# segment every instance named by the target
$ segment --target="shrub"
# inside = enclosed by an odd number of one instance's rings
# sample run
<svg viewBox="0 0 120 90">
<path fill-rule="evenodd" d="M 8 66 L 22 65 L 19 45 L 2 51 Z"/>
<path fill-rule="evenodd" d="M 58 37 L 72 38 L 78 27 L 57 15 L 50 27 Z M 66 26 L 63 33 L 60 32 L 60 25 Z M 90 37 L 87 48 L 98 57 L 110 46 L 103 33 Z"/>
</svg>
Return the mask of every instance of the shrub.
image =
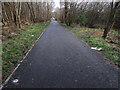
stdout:
<svg viewBox="0 0 120 90">
<path fill-rule="evenodd" d="M 87 18 L 85 14 L 81 14 L 80 16 L 78 15 L 75 16 L 75 22 L 78 24 L 85 25 L 87 22 Z"/>
</svg>

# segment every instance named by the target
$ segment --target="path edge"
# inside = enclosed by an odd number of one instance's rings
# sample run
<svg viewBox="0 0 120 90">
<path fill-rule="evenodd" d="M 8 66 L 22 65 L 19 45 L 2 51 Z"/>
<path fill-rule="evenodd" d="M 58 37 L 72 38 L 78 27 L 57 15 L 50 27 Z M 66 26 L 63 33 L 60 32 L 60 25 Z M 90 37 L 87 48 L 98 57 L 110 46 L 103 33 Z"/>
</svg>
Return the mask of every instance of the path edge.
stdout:
<svg viewBox="0 0 120 90">
<path fill-rule="evenodd" d="M 40 35 L 32 46 L 28 51 L 24 57 L 23 56 L 23 60 L 22 58 L 20 62 L 16 67 L 11 73 L 8 78 L 7 78 L 3 84 L 1 84 L 0 89 L 1 90 L 2 90 L 2 89 L 4 86 L 9 80 L 14 73 L 18 68 L 20 65 L 28 55 L 37 42 L 43 35 L 45 33 L 47 26 L 45 29 Z"/>
<path fill-rule="evenodd" d="M 65 30 L 67 30 L 72 34 L 79 40 L 81 40 L 81 42 L 83 42 L 87 47 L 91 49 L 91 45 L 84 40 L 80 38 L 79 38 L 71 31 L 69 31 L 71 30 L 66 27 L 68 26 L 63 25 L 61 22 L 57 21 L 59 24 L 65 28 L 67 29 Z M 94 52 L 94 53 L 98 53 L 96 54 L 100 55 L 101 58 L 106 62 L 108 62 L 109 59 L 107 58 L 105 61 L 105 57 L 102 52 L 101 52 L 94 50 L 90 50 Z M 120 71 L 120 68 L 116 65 L 115 65 L 113 61 L 110 60 L 112 63 L 113 64 L 108 66 L 111 67 L 116 70 L 119 71 Z"/>
</svg>

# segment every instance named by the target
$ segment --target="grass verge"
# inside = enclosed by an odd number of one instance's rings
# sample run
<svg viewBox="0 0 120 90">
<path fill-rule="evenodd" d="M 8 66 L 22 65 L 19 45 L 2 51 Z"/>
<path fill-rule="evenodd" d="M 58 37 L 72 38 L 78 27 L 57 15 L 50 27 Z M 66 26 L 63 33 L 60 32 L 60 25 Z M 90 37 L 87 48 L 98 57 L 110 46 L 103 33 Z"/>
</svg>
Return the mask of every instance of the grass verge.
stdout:
<svg viewBox="0 0 120 90">
<path fill-rule="evenodd" d="M 42 23 L 37 23 L 29 25 L 23 26 L 21 27 L 26 30 L 22 31 L 19 31 L 18 29 L 17 34 L 17 36 L 13 37 L 12 38 L 7 40 L 2 43 L 2 58 L 3 62 L 2 66 L 3 68 L 2 75 L 3 77 L 2 76 L 3 81 L 2 79 L 3 83 L 11 73 L 13 70 L 20 62 L 26 54 L 28 51 L 32 46 L 35 42 L 42 32 L 44 32 L 45 28 L 48 26 L 49 22 L 46 22 Z"/>
<path fill-rule="evenodd" d="M 101 29 L 93 29 L 85 27 L 74 27 L 76 26 L 69 27 L 62 23 L 62 25 L 66 26 L 70 31 L 74 33 L 77 37 L 85 41 L 86 42 L 92 47 L 102 48 L 102 51 L 101 51 L 105 58 L 105 59 L 110 60 L 112 60 L 116 65 L 120 67 L 120 63 L 119 54 L 120 56 L 119 52 L 120 50 L 118 38 L 118 32 L 114 30 L 111 30 L 108 34 L 108 36 L 106 40 L 105 40 L 102 38 L 103 32 L 105 30 Z"/>
<path fill-rule="evenodd" d="M 2 83 L 2 41 L 0 39 L 0 87 Z"/>
</svg>

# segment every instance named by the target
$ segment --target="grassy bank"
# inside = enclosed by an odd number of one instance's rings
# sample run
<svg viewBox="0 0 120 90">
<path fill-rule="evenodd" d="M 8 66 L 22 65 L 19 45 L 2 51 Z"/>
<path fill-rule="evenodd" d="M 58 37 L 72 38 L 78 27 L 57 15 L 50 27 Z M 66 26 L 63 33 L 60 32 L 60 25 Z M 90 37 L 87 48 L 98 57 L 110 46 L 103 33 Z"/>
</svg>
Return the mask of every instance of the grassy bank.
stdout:
<svg viewBox="0 0 120 90">
<path fill-rule="evenodd" d="M 0 87 L 2 83 L 2 41 L 0 39 Z"/>
<path fill-rule="evenodd" d="M 42 32 L 44 32 L 45 28 L 48 26 L 49 22 L 44 22 L 46 23 L 42 23 L 38 24 L 39 23 L 23 26 L 22 25 L 23 31 L 18 30 L 17 32 L 17 36 L 11 38 L 7 40 L 2 43 L 2 50 L 3 50 L 2 54 L 3 66 L 2 64 L 3 69 L 2 73 L 3 77 L 2 76 L 3 81 L 4 83 L 4 81 L 10 74 L 13 70 L 20 62 L 26 54 L 28 51 L 32 46 L 35 42 Z"/>
<path fill-rule="evenodd" d="M 108 35 L 107 39 L 105 41 L 102 37 L 103 33 L 103 29 L 94 29 L 83 27 L 76 27 L 78 26 L 69 27 L 64 24 L 61 24 L 65 26 L 79 38 L 83 40 L 88 43 L 91 47 L 95 47 L 102 48 L 102 51 L 101 52 L 107 60 L 111 60 L 117 65 L 120 67 L 119 53 L 120 49 L 119 45 L 118 44 L 118 32 L 114 30 L 111 30 Z"/>
</svg>

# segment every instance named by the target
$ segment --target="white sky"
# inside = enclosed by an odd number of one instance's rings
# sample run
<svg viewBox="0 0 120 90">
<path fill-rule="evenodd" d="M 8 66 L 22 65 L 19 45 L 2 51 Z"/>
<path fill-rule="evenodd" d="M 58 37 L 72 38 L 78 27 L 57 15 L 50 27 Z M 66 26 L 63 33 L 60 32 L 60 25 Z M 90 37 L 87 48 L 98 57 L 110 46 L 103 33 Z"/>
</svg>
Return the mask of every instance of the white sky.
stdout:
<svg viewBox="0 0 120 90">
<path fill-rule="evenodd" d="M 111 2 L 112 0 L 70 0 L 70 1 L 77 2 L 78 1 L 78 2 L 82 2 L 83 1 L 83 2 L 99 2 L 99 1 L 102 1 L 102 2 Z M 55 6 L 52 12 L 55 12 L 55 8 L 59 7 L 60 8 L 60 0 L 53 0 L 53 2 L 55 2 Z M 120 0 L 114 0 L 114 1 L 120 1 Z M 61 0 L 62 2 L 64 2 L 64 0 Z M 69 1 L 69 0 L 68 0 Z"/>
<path fill-rule="evenodd" d="M 2 2 L 37 2 L 35 1 L 40 2 L 46 1 L 44 2 L 50 2 L 51 0 L 4 0 L 0 0 Z M 111 2 L 112 0 L 67 0 L 73 2 L 79 1 L 80 3 L 81 1 L 84 2 Z M 58 6 L 59 8 L 59 2 L 60 0 L 53 0 L 51 1 L 54 1 L 56 4 L 56 8 Z M 116 1 L 116 2 L 120 1 L 120 0 L 113 0 Z M 61 0 L 62 3 L 63 2 L 66 0 Z"/>
<path fill-rule="evenodd" d="M 55 8 L 58 7 L 60 7 L 60 3 L 59 5 L 60 0 L 54 0 L 55 4 Z"/>
<path fill-rule="evenodd" d="M 55 12 L 55 8 L 59 7 L 60 9 L 60 3 L 59 5 L 60 0 L 54 0 L 55 4 L 55 6 L 53 10 L 51 11 L 54 12 Z"/>
</svg>

